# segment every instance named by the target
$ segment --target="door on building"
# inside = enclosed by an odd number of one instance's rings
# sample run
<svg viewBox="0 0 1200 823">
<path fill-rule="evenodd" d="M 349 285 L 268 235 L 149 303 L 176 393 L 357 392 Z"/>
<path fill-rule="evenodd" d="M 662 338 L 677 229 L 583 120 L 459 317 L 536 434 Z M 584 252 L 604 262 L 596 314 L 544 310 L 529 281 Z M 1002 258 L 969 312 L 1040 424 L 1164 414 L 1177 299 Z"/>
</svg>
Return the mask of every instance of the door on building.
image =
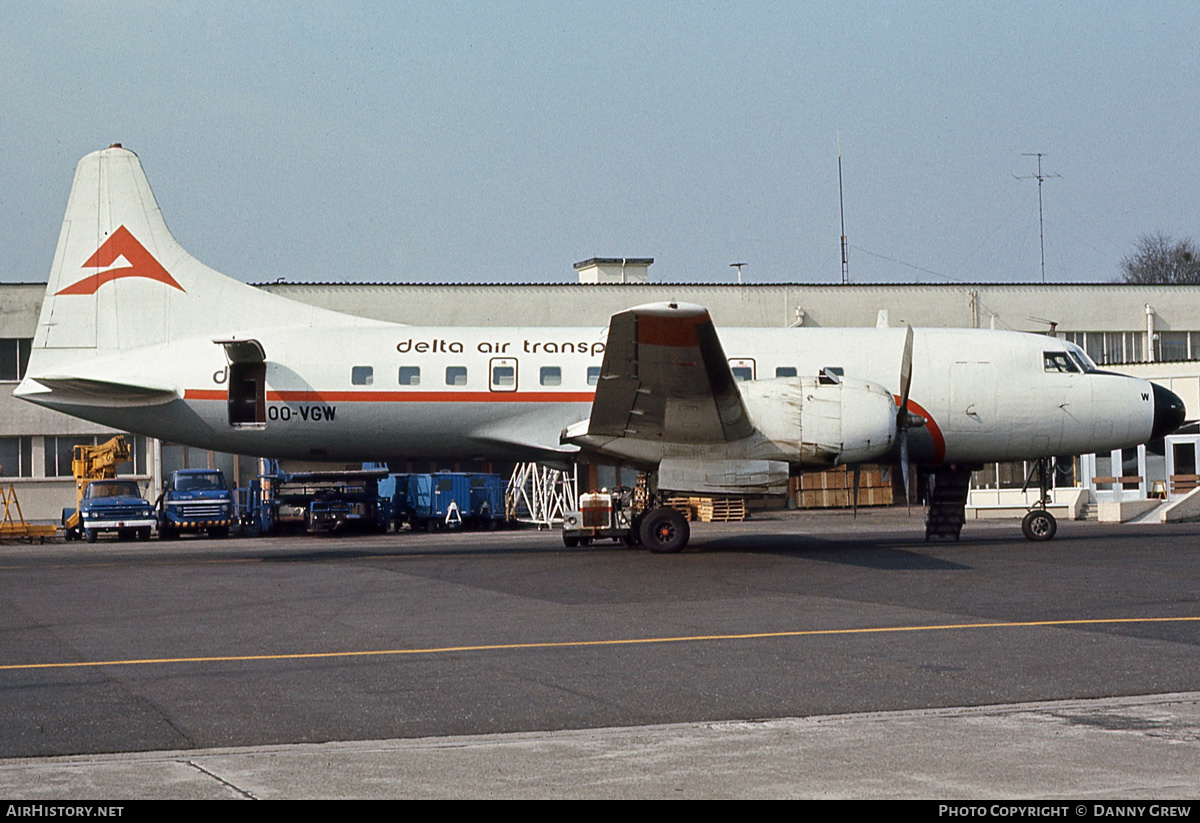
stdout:
<svg viewBox="0 0 1200 823">
<path fill-rule="evenodd" d="M 1170 435 L 1164 438 L 1167 494 L 1168 499 L 1178 499 L 1197 487 L 1200 483 L 1198 467 L 1200 467 L 1200 435 L 1196 434 Z"/>
</svg>

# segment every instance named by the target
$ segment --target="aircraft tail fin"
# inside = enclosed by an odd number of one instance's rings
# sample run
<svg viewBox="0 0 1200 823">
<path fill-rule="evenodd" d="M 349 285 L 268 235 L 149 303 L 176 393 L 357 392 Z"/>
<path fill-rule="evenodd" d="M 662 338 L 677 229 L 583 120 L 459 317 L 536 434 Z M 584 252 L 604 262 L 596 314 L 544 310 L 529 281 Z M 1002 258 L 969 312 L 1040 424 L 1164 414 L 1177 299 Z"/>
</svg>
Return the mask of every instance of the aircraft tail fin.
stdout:
<svg viewBox="0 0 1200 823">
<path fill-rule="evenodd" d="M 85 156 L 77 166 L 37 328 L 29 368 L 30 375 L 58 373 L 66 365 L 181 338 L 222 335 L 226 330 L 335 322 L 342 325 L 358 325 L 370 322 L 287 300 L 222 275 L 199 262 L 180 246 L 168 229 L 136 153 L 115 145 Z"/>
</svg>

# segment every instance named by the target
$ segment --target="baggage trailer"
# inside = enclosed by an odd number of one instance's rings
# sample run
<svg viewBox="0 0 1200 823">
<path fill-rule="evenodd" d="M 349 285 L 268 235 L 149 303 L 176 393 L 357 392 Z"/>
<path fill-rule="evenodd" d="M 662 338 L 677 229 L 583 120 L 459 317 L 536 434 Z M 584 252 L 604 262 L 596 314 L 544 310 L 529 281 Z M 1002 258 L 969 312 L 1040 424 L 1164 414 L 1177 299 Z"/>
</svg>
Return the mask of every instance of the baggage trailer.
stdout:
<svg viewBox="0 0 1200 823">
<path fill-rule="evenodd" d="M 440 472 L 397 475 L 396 491 L 393 500 L 395 521 L 398 527 L 406 521 L 413 530 L 435 531 L 444 528 L 461 528 L 470 515 L 471 497 L 470 475 L 463 473 Z"/>
</svg>

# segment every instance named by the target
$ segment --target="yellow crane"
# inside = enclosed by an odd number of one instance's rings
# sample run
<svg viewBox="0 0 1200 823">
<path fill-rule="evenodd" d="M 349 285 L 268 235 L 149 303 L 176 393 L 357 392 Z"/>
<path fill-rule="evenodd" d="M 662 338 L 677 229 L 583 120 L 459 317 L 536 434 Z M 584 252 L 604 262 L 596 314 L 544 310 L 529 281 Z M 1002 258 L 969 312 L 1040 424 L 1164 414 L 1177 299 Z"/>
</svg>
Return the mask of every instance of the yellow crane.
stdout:
<svg viewBox="0 0 1200 823">
<path fill-rule="evenodd" d="M 104 443 L 97 445 L 77 445 L 73 447 L 72 471 L 76 487 L 76 503 L 74 512 L 68 515 L 64 512 L 63 524 L 67 539 L 77 539 L 83 536 L 80 507 L 88 485 L 95 481 L 116 478 L 116 467 L 130 460 L 130 449 L 123 435 L 117 435 Z"/>
</svg>

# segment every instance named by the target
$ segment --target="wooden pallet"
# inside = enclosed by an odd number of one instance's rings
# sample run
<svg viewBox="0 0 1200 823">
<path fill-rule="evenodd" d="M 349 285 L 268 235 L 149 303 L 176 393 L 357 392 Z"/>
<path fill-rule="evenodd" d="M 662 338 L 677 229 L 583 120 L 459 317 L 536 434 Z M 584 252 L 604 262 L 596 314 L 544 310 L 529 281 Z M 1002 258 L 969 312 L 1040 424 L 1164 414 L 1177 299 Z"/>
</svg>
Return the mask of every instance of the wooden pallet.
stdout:
<svg viewBox="0 0 1200 823">
<path fill-rule="evenodd" d="M 681 513 L 688 521 L 695 521 L 697 518 L 697 508 L 692 502 L 692 498 L 678 497 L 668 498 L 665 502 L 665 506 L 672 508 Z"/>
<path fill-rule="evenodd" d="M 745 501 L 741 499 L 709 498 L 689 498 L 690 502 L 695 505 L 699 519 L 703 522 L 741 522 L 747 520 L 747 512 Z"/>
</svg>

